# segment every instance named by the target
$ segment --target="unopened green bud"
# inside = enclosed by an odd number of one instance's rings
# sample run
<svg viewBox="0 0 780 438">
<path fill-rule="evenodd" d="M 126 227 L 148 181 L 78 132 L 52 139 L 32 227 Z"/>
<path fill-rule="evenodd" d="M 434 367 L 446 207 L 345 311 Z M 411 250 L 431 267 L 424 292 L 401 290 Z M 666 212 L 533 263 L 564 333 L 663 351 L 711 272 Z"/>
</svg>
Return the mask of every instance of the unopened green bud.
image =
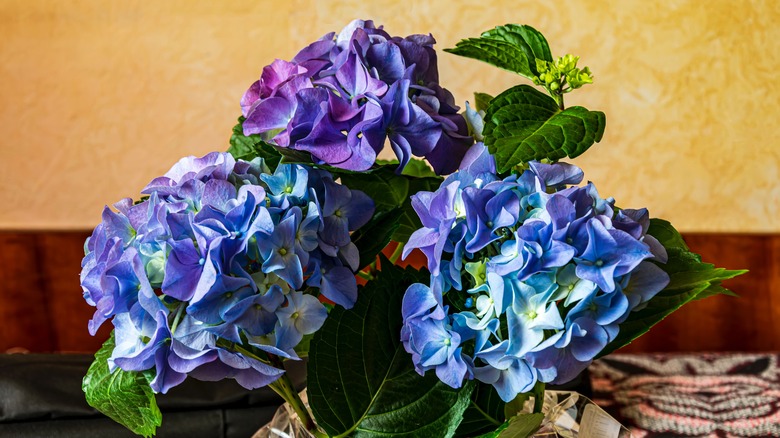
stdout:
<svg viewBox="0 0 780 438">
<path fill-rule="evenodd" d="M 542 59 L 538 59 L 534 60 L 536 61 L 536 68 L 538 73 L 540 74 L 546 72 L 548 69 L 548 62 Z"/>
<path fill-rule="evenodd" d="M 593 82 L 593 78 L 591 72 L 586 66 L 583 70 L 576 69 L 568 74 L 567 75 L 567 81 L 573 89 L 578 88 L 586 84 L 589 84 Z"/>
<path fill-rule="evenodd" d="M 579 58 L 570 54 L 566 54 L 566 55 L 562 57 L 557 60 L 556 65 L 557 69 L 563 74 L 565 74 L 575 69 Z"/>
</svg>

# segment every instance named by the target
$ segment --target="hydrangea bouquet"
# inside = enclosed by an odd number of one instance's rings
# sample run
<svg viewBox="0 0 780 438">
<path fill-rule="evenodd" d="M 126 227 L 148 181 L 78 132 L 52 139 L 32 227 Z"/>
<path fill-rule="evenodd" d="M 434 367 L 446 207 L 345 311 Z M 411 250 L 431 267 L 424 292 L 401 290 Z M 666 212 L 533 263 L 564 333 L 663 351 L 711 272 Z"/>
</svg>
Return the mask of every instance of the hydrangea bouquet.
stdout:
<svg viewBox="0 0 780 438">
<path fill-rule="evenodd" d="M 601 112 L 563 105 L 565 94 L 592 82 L 592 74 L 571 55 L 553 59 L 545 37 L 529 26 L 505 25 L 461 42 L 447 52 L 487 62 L 530 79 L 534 85 L 518 85 L 494 97 L 479 92 L 463 112 L 439 82 L 433 36 L 394 37 L 370 21 L 355 20 L 338 33 L 327 34 L 301 50 L 292 60 L 271 62 L 240 100 L 242 115 L 233 130 L 229 151 L 181 159 L 164 175 L 149 182 L 138 201 L 124 199 L 103 211 L 102 220 L 86 243 L 81 278 L 85 300 L 96 309 L 88 328 L 92 334 L 109 319 L 115 328 L 82 383 L 89 403 L 138 434 L 152 436 L 162 420 L 154 398 L 190 377 L 203 380 L 233 379 L 248 389 L 270 386 L 292 406 L 306 430 L 314 436 L 497 436 L 511 423 L 531 433 L 540 425 L 539 414 L 520 413 L 519 407 L 531 396 L 538 412 L 545 384 L 569 382 L 597 358 L 622 347 L 688 301 L 727 292 L 719 283 L 740 273 L 702 263 L 668 222 L 650 218 L 648 210 L 621 208 L 612 197 L 602 197 L 592 183 L 583 184 L 583 170 L 558 160 L 577 157 L 602 138 L 606 118 Z M 294 390 L 283 363 L 307 357 L 308 407 Z M 428 266 L 399 268 L 398 262 L 416 250 L 424 254 Z M 387 144 L 397 158 L 389 162 L 377 158 Z"/>
</svg>

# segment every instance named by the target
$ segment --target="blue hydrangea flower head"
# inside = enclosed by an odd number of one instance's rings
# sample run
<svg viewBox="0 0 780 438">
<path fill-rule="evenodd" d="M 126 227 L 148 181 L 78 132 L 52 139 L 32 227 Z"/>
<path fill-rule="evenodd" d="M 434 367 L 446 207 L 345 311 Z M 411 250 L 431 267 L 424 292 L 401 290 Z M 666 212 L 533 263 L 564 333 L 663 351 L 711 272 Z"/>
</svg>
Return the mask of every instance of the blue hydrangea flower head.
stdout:
<svg viewBox="0 0 780 438">
<path fill-rule="evenodd" d="M 504 177 L 497 176 L 494 159 L 479 142 L 468 150 L 459 171 L 447 177 L 435 192 L 418 192 L 411 200 L 423 226 L 410 236 L 403 256 L 418 248 L 427 256 L 431 279 L 430 285 L 416 284 L 409 286 L 403 301 L 404 324 L 400 335 L 420 374 L 433 369 L 442 381 L 455 388 L 460 387 L 465 379 L 475 379 L 493 386 L 506 403 L 532 388 L 537 381 L 563 383 L 577 375 L 619 334 L 619 325 L 633 311 L 638 310 L 669 283 L 669 276 L 655 264 L 667 260 L 662 246 L 647 232 L 649 221 L 646 210 L 615 210 L 613 199 L 602 199 L 592 184 L 577 186 L 583 179 L 582 171 L 571 164 L 530 162 L 526 171 Z"/>
<path fill-rule="evenodd" d="M 88 328 L 93 335 L 107 319 L 114 324 L 116 344 L 110 360 L 111 366 L 134 371 L 155 370 L 155 377 L 151 384 L 156 392 L 166 392 L 189 376 L 207 380 L 233 378 L 249 389 L 269 384 L 283 373 L 263 358 L 267 354 L 298 361 L 295 349 L 303 337 L 321 328 L 328 312 L 319 297 L 350 308 L 358 297 L 355 273 L 360 255 L 349 234 L 364 225 L 373 217 L 374 202 L 364 193 L 341 186 L 329 173 L 301 165 L 281 164 L 272 172 L 262 160 L 236 161 L 227 153 L 212 153 L 200 158 L 185 157 L 163 176 L 155 179 L 143 190 L 149 196 L 138 202 L 126 199 L 103 211 L 102 220 L 85 244 L 81 281 L 85 301 L 97 308 Z M 261 95 L 285 82 L 284 74 L 300 74 L 302 69 L 279 62 L 269 69 L 255 91 Z"/>
</svg>

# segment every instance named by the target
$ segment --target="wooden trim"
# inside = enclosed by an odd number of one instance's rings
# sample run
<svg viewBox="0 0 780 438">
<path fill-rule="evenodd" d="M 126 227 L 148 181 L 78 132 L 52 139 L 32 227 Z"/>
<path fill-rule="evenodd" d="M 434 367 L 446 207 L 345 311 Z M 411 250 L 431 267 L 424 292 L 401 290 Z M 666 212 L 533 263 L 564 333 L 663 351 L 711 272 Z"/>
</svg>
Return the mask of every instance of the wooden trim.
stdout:
<svg viewBox="0 0 780 438">
<path fill-rule="evenodd" d="M 684 236 L 692 250 L 702 254 L 703 260 L 734 269 L 750 269 L 750 273 L 725 283 L 727 287 L 740 294 L 741 298 L 719 296 L 689 304 L 655 327 L 648 333 L 621 351 L 630 352 L 733 351 L 780 351 L 780 234 L 741 234 L 689 233 Z M 87 331 L 87 323 L 94 309 L 83 301 L 79 284 L 80 263 L 83 256 L 83 242 L 90 233 L 86 231 L 0 231 L 0 352 L 17 349 L 39 352 L 67 351 L 94 352 L 108 336 L 111 324 L 106 324 L 96 337 L 90 337 Z"/>
</svg>

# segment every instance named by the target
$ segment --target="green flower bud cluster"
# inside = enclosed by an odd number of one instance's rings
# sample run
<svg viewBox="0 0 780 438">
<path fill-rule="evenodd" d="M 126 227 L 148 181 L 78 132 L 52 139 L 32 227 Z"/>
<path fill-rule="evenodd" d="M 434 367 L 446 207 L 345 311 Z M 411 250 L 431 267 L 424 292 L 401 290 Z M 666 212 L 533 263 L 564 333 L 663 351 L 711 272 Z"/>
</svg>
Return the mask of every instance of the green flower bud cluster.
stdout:
<svg viewBox="0 0 780 438">
<path fill-rule="evenodd" d="M 558 58 L 555 62 L 551 62 L 536 58 L 536 67 L 538 75 L 533 78 L 533 82 L 537 85 L 544 86 L 552 96 L 558 100 L 563 94 L 593 82 L 593 77 L 588 67 L 585 67 L 581 69 L 576 66 L 580 58 L 567 53 L 565 56 Z"/>
</svg>

